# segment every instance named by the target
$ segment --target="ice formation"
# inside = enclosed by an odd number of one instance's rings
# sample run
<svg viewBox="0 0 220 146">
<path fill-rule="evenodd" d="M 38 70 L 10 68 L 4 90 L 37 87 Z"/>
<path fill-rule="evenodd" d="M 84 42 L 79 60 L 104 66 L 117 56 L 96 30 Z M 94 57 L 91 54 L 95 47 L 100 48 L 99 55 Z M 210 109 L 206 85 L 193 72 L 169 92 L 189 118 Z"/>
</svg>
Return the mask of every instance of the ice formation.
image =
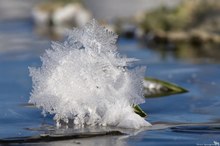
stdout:
<svg viewBox="0 0 220 146">
<path fill-rule="evenodd" d="M 66 123 L 73 122 L 73 124 L 78 126 L 93 125 L 103 125 L 116 126 L 126 128 L 133 128 L 137 129 L 144 126 L 149 126 L 150 124 L 141 117 L 135 113 L 132 106 L 145 102 L 142 93 L 142 82 L 145 69 L 144 67 L 130 67 L 137 59 L 123 57 L 118 54 L 116 44 L 117 36 L 103 27 L 99 26 L 95 20 L 92 20 L 91 22 L 80 28 L 76 28 L 68 33 L 68 38 L 62 43 L 52 43 L 52 49 L 48 49 L 45 54 L 41 57 L 42 66 L 38 68 L 30 67 L 30 75 L 32 78 L 33 84 L 33 88 L 29 102 L 34 104 L 46 113 L 55 114 L 54 118 L 59 126 L 60 121 Z"/>
</svg>

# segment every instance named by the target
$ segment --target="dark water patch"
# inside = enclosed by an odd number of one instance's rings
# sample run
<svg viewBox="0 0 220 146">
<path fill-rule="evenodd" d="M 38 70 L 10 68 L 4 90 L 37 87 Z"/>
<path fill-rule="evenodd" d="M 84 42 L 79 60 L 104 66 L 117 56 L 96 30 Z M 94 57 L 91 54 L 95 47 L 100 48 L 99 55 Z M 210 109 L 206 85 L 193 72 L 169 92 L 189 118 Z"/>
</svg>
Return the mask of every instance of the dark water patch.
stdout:
<svg viewBox="0 0 220 146">
<path fill-rule="evenodd" d="M 174 132 L 188 133 L 199 134 L 220 134 L 220 125 L 216 126 L 218 125 L 197 125 L 199 126 L 193 125 L 195 126 L 183 126 L 171 127 L 170 129 Z"/>
<path fill-rule="evenodd" d="M 84 133 L 78 134 L 80 133 L 74 134 L 42 134 L 38 136 L 22 137 L 14 137 L 10 138 L 0 139 L 0 144 L 4 144 L 21 143 L 36 143 L 43 142 L 60 141 L 73 139 L 88 138 L 100 136 L 112 136 L 125 135 L 125 134 L 119 131 L 107 131 L 105 132 L 98 132 L 88 133 Z"/>
</svg>

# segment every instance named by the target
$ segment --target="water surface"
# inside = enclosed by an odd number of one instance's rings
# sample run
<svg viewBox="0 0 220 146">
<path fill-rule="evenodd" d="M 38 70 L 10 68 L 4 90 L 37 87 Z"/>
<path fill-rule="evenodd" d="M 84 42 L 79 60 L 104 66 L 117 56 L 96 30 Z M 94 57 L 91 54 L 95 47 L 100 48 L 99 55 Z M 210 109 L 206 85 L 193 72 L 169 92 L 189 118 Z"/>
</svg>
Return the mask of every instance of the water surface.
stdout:
<svg viewBox="0 0 220 146">
<path fill-rule="evenodd" d="M 52 116 L 43 117 L 40 110 L 32 107 L 26 106 L 29 98 L 32 85 L 28 70 L 28 66 L 40 66 L 40 61 L 39 57 L 50 45 L 50 41 L 46 38 L 41 37 L 35 34 L 31 20 L 30 19 L 0 22 L 0 105 L 1 109 L 0 118 L 0 139 L 14 140 L 23 138 L 28 138 L 29 136 L 44 135 L 48 134 L 52 136 L 94 134 L 78 138 L 74 137 L 72 139 L 46 142 L 36 143 L 26 143 L 26 145 L 85 145 L 117 145 L 121 146 L 132 145 L 138 146 L 151 145 L 187 145 L 214 144 L 214 142 L 220 142 L 220 114 L 219 110 L 220 104 L 220 68 L 219 61 L 210 57 L 202 56 L 201 58 L 199 55 L 193 58 L 178 58 L 171 52 L 164 54 L 155 49 L 150 49 L 144 46 L 139 45 L 137 40 L 119 39 L 118 43 L 120 53 L 140 59 L 139 65 L 146 65 L 147 69 L 146 76 L 157 78 L 175 83 L 189 90 L 189 92 L 185 94 L 174 95 L 165 97 L 146 99 L 146 103 L 141 105 L 142 109 L 149 114 L 147 120 L 151 122 L 154 126 L 146 129 L 142 129 L 138 131 L 119 129 L 112 127 L 100 127 L 80 129 L 70 128 L 64 127 L 56 128 Z M 108 131 L 121 131 L 121 134 L 115 134 L 115 133 L 96 135 Z"/>
</svg>

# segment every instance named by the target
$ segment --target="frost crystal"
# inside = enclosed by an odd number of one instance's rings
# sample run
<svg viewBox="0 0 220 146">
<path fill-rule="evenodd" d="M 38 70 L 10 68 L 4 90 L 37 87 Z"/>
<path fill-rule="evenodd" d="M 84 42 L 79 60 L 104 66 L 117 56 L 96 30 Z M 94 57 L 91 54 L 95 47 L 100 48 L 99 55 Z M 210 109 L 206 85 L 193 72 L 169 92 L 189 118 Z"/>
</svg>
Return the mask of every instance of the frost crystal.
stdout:
<svg viewBox="0 0 220 146">
<path fill-rule="evenodd" d="M 129 69 L 127 68 L 137 59 L 122 57 L 118 54 L 116 44 L 117 36 L 104 28 L 98 25 L 96 21 L 92 19 L 92 21 L 84 26 L 85 27 L 75 29 L 69 33 L 67 40 L 63 43 L 52 43 L 52 49 L 48 49 L 41 59 L 43 65 L 39 68 L 30 68 L 30 73 L 33 83 L 33 88 L 29 102 L 34 104 L 46 113 L 55 114 L 54 118 L 59 125 L 60 121 L 80 126 L 91 125 L 108 125 L 129 128 L 138 128 L 150 125 L 150 124 L 138 115 L 134 113 L 132 105 L 143 103 L 144 99 L 142 93 L 142 82 L 145 69 L 144 67 Z"/>
</svg>

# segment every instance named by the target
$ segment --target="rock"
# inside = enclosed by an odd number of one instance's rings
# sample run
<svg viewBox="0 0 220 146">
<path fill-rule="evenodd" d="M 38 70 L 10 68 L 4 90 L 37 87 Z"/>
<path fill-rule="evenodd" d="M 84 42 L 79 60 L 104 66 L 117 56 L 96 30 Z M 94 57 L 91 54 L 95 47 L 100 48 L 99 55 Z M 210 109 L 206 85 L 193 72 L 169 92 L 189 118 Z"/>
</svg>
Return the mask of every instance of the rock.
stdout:
<svg viewBox="0 0 220 146">
<path fill-rule="evenodd" d="M 36 6 L 34 9 L 33 8 L 32 14 L 34 21 L 36 25 L 44 25 L 56 27 L 59 26 L 71 26 L 71 27 L 75 26 L 79 26 L 83 25 L 89 21 L 92 17 L 91 13 L 87 10 L 80 4 L 76 3 L 72 3 L 64 5 L 57 3 L 47 3 Z"/>
<path fill-rule="evenodd" d="M 168 32 L 160 31 L 154 33 L 154 37 L 153 41 L 155 41 L 159 43 L 162 42 L 170 42 L 175 43 L 188 42 L 195 45 L 200 45 L 205 43 L 209 43 L 220 44 L 220 35 L 213 33 L 207 32 L 200 30 L 195 30 L 191 31 L 172 31 Z"/>
<path fill-rule="evenodd" d="M 55 40 L 63 38 L 66 32 L 66 29 L 74 27 L 79 27 L 85 24 L 90 20 L 92 19 L 92 16 L 90 12 L 84 8 L 81 4 L 77 3 L 72 3 L 66 4 L 58 3 L 54 2 L 56 3 L 47 3 L 41 4 L 35 7 L 32 12 L 32 16 L 34 21 L 36 25 L 35 30 L 38 34 L 49 37 L 50 38 Z"/>
<path fill-rule="evenodd" d="M 36 8 L 33 9 L 32 13 L 32 17 L 36 25 L 48 25 L 49 23 L 50 17 L 51 17 L 49 12 L 47 12 L 39 10 L 40 9 L 36 7 Z"/>
<path fill-rule="evenodd" d="M 79 4 L 69 4 L 65 6 L 58 9 L 53 13 L 52 18 L 54 25 L 66 25 L 81 26 L 88 22 L 92 18 L 91 13 L 90 13 Z"/>
<path fill-rule="evenodd" d="M 43 25 L 47 26 L 49 25 L 53 25 L 52 18 L 52 16 L 54 12 L 55 11 L 61 7 L 63 6 L 57 3 L 52 3 L 54 4 L 48 3 L 43 3 L 41 4 L 40 4 L 34 7 L 32 11 L 32 17 L 36 25 Z"/>
<path fill-rule="evenodd" d="M 198 45 L 209 42 L 210 43 L 220 43 L 219 39 L 220 29 L 220 14 L 219 16 L 220 10 L 220 3 L 218 3 L 218 0 L 208 0 L 210 1 L 202 0 L 197 0 L 191 1 L 183 0 L 181 4 L 176 7 L 172 9 L 167 8 L 162 6 L 159 8 L 149 12 L 142 13 L 136 14 L 135 20 L 139 26 L 139 27 L 143 29 L 145 33 L 154 33 L 158 40 L 163 40 L 161 41 L 167 40 L 173 42 L 189 42 L 193 44 Z"/>
</svg>

